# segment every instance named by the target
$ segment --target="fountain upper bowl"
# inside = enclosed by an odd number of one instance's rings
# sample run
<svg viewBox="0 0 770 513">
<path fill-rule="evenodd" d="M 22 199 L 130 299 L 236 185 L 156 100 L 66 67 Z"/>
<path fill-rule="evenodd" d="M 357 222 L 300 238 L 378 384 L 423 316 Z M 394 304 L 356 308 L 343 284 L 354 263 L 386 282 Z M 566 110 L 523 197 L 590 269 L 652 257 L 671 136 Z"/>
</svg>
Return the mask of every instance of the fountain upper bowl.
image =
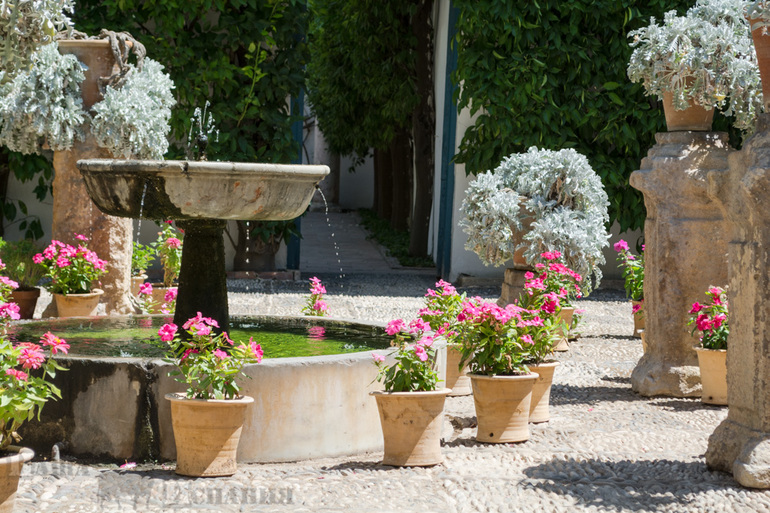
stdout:
<svg viewBox="0 0 770 513">
<path fill-rule="evenodd" d="M 290 220 L 302 215 L 313 196 L 316 186 L 329 172 L 329 167 L 321 165 L 296 165 L 207 161 L 86 159 L 77 161 L 77 166 L 83 176 L 89 195 L 100 210 L 112 216 L 161 220 L 167 219 Z"/>
</svg>

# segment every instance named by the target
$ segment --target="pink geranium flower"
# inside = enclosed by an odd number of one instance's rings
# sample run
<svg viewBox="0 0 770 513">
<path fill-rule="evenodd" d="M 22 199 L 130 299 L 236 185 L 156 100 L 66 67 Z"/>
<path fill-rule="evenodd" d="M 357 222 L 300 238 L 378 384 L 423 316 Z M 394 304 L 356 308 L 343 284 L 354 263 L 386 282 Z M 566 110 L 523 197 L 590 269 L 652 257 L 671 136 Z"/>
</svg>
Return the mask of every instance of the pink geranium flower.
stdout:
<svg viewBox="0 0 770 513">
<path fill-rule="evenodd" d="M 170 324 L 165 324 L 160 328 L 158 333 L 160 337 L 162 342 L 169 342 L 173 340 L 178 328 L 174 323 L 168 323 Z"/>
<path fill-rule="evenodd" d="M 618 252 L 625 251 L 629 251 L 629 247 L 627 242 L 622 239 L 617 242 L 613 246 L 615 251 Z"/>
<path fill-rule="evenodd" d="M 153 289 L 152 284 L 148 282 L 147 282 L 140 284 L 140 288 L 139 293 L 142 295 L 152 295 Z"/>
<path fill-rule="evenodd" d="M 16 380 L 21 381 L 27 381 L 28 377 L 28 374 L 22 371 L 14 369 L 6 369 L 6 375 L 14 377 Z"/>
<path fill-rule="evenodd" d="M 65 340 L 60 338 L 49 331 L 42 336 L 40 340 L 41 344 L 50 348 L 52 354 L 57 354 L 59 351 L 67 355 L 70 346 Z"/>
<path fill-rule="evenodd" d="M 37 369 L 45 362 L 45 355 L 39 345 L 31 343 L 19 343 L 20 352 L 18 360 L 24 369 Z"/>
</svg>

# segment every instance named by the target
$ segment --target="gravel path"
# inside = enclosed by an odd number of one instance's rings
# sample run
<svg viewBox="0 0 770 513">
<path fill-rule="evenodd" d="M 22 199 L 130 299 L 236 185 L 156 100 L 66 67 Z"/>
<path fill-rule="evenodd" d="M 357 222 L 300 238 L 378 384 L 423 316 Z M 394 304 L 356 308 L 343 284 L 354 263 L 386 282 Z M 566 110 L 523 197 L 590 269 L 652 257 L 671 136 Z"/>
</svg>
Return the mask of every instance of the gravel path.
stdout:
<svg viewBox="0 0 770 513">
<path fill-rule="evenodd" d="M 430 468 L 396 468 L 379 465 L 381 454 L 363 454 L 352 457 L 279 464 L 243 464 L 232 478 L 192 479 L 175 476 L 172 465 L 141 464 L 134 470 L 119 470 L 116 465 L 84 465 L 73 461 L 34 462 L 24 467 L 15 511 L 33 512 L 118 511 L 159 512 L 215 511 L 316 512 L 571 512 L 575 511 L 672 512 L 747 512 L 770 511 L 770 492 L 747 490 L 735 484 L 730 475 L 708 471 L 703 460 L 708 437 L 727 413 L 726 408 L 708 406 L 695 399 L 643 398 L 630 391 L 629 375 L 642 353 L 641 342 L 629 336 L 632 331 L 631 311 L 621 292 L 601 289 L 577 305 L 585 311 L 582 338 L 567 352 L 556 355 L 561 363 L 556 372 L 550 422 L 531 426 L 531 440 L 518 444 L 487 445 L 475 442 L 475 416 L 472 397 L 448 398 L 443 464 Z M 327 285 L 329 305 L 334 315 L 384 322 L 395 317 L 413 317 L 434 277 L 422 272 L 384 275 L 320 275 Z M 230 281 L 231 314 L 298 313 L 306 296 L 307 284 L 243 281 Z M 500 291 L 494 289 L 467 289 L 467 293 L 493 299 Z"/>
</svg>

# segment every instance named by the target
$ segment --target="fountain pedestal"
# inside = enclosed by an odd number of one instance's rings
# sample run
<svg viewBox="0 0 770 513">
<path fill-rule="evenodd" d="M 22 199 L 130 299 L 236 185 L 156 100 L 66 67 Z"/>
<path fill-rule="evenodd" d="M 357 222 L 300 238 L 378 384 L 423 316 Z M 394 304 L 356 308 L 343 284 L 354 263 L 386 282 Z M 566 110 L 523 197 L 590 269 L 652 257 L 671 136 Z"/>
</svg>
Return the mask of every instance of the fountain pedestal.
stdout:
<svg viewBox="0 0 770 513">
<path fill-rule="evenodd" d="M 178 282 L 178 294 L 174 318 L 174 323 L 180 327 L 199 312 L 205 317 L 209 317 L 217 320 L 222 331 L 229 331 L 229 313 L 227 297 L 226 269 L 223 233 L 226 222 L 222 220 L 183 220 L 176 223 L 185 233 L 181 266 Z"/>
<path fill-rule="evenodd" d="M 729 148 L 726 133 L 680 131 L 656 134 L 656 144 L 642 161 L 641 169 L 632 173 L 630 184 L 644 194 L 647 217 L 645 224 L 645 274 L 644 287 L 645 333 L 648 349 L 633 371 L 631 381 L 633 390 L 645 396 L 662 395 L 680 397 L 700 396 L 701 388 L 697 357 L 693 347 L 698 341 L 687 329 L 688 312 L 693 302 L 703 298 L 709 286 L 727 283 L 726 242 L 725 224 L 720 209 L 707 193 L 707 174 L 726 173 Z"/>
<path fill-rule="evenodd" d="M 759 115 L 757 133 L 740 150 L 729 157 L 729 173 L 709 173 L 709 191 L 723 209 L 728 222 L 730 240 L 728 258 L 729 269 L 730 331 L 727 360 L 728 401 L 729 407 L 728 416 L 709 438 L 706 462 L 710 468 L 732 473 L 740 485 L 757 488 L 770 488 L 770 359 L 767 352 L 770 347 L 770 277 L 768 270 L 770 259 L 770 212 L 767 208 L 770 198 L 770 114 Z"/>
</svg>

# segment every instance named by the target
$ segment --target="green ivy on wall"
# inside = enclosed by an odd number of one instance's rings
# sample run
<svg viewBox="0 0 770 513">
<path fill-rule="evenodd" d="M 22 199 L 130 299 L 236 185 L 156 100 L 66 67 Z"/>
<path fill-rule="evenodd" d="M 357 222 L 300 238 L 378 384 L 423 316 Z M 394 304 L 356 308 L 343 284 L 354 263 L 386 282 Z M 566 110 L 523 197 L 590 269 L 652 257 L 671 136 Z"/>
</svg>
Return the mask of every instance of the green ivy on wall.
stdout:
<svg viewBox="0 0 770 513">
<path fill-rule="evenodd" d="M 632 84 L 626 77 L 626 65 L 631 52 L 626 35 L 629 31 L 648 24 L 650 16 L 662 17 L 663 12 L 674 9 L 683 13 L 693 2 L 680 0 L 591 0 L 522 2 L 514 0 L 453 0 L 461 12 L 457 23 L 458 67 L 453 79 L 460 84 L 458 108 L 468 108 L 479 117 L 465 132 L 455 161 L 466 164 L 466 172 L 474 174 L 495 168 L 502 158 L 512 153 L 524 151 L 531 146 L 554 150 L 572 148 L 587 156 L 592 166 L 601 177 L 610 201 L 610 219 L 620 224 L 621 231 L 643 226 L 645 213 L 642 195 L 628 184 L 629 177 L 654 143 L 654 133 L 665 130 L 664 116 L 655 99 L 646 97 L 640 84 Z"/>
</svg>

